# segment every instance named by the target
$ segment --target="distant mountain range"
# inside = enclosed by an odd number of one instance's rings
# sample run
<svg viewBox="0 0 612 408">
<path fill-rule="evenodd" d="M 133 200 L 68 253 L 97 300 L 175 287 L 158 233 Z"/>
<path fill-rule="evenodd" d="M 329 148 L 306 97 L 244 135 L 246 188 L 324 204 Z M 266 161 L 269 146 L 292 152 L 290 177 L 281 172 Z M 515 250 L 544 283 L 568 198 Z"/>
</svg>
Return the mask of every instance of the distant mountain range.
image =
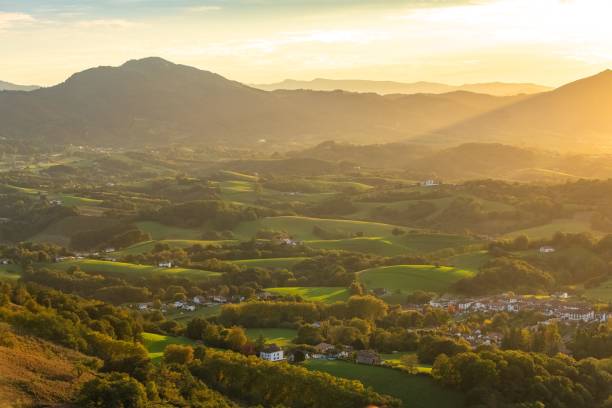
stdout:
<svg viewBox="0 0 612 408">
<path fill-rule="evenodd" d="M 97 67 L 75 74 L 59 85 L 27 92 L 0 92 L 0 138 L 34 141 L 126 147 L 179 143 L 259 147 L 277 150 L 287 150 L 331 140 L 365 144 L 407 141 L 424 144 L 448 146 L 471 142 L 498 142 L 559 149 L 587 148 L 598 149 L 608 147 L 612 128 L 612 71 L 607 71 L 545 93 L 502 97 L 464 91 L 440 94 L 384 95 L 340 91 L 284 90 L 269 92 L 250 87 L 213 73 L 155 58 L 130 61 L 119 67 Z"/>
<path fill-rule="evenodd" d="M 523 94 L 533 94 L 548 91 L 552 89 L 541 85 L 526 83 L 505 83 L 501 82 L 466 84 L 457 86 L 432 82 L 422 82 L 406 83 L 390 81 L 355 80 L 338 80 L 319 78 L 308 81 L 303 81 L 288 79 L 278 83 L 266 84 L 254 84 L 253 87 L 267 91 L 282 90 L 293 90 L 304 89 L 322 91 L 342 90 L 352 92 L 387 94 L 415 94 L 419 93 L 436 94 L 463 91 L 487 94 L 497 96 L 509 96 Z"/>
<path fill-rule="evenodd" d="M 30 91 L 35 90 L 40 88 L 39 86 L 31 85 L 18 85 L 3 81 L 0 81 L 0 91 Z"/>
</svg>

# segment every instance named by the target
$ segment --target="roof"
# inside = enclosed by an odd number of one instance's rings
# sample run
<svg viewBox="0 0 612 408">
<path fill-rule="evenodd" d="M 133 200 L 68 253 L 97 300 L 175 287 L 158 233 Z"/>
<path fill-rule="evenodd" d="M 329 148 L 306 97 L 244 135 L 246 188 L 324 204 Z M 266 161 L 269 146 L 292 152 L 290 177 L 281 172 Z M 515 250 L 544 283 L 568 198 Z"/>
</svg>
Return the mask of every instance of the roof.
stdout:
<svg viewBox="0 0 612 408">
<path fill-rule="evenodd" d="M 272 344 L 267 346 L 261 351 L 264 353 L 272 353 L 280 351 L 282 351 L 282 349 L 278 346 L 276 344 Z"/>
</svg>

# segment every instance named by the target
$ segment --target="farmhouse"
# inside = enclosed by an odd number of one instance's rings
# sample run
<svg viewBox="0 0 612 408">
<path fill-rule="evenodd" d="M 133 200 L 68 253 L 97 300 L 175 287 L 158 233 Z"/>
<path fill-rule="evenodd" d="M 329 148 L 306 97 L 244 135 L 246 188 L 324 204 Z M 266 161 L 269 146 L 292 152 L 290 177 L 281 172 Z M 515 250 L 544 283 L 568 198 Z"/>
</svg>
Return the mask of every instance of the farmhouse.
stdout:
<svg viewBox="0 0 612 408">
<path fill-rule="evenodd" d="M 430 179 L 429 179 L 421 182 L 420 185 L 424 187 L 428 187 L 439 186 L 440 184 L 440 182 L 436 180 Z"/>
<path fill-rule="evenodd" d="M 370 350 L 359 350 L 356 354 L 356 362 L 359 364 L 377 365 L 381 363 L 381 359 L 379 355 L 376 351 Z"/>
<path fill-rule="evenodd" d="M 539 250 L 540 253 L 553 253 L 555 252 L 555 248 L 551 246 L 541 246 Z"/>
<path fill-rule="evenodd" d="M 271 344 L 263 349 L 260 353 L 260 358 L 264 360 L 271 361 L 280 361 L 284 360 L 284 353 L 282 349 L 275 344 Z"/>
<path fill-rule="evenodd" d="M 163 261 L 158 263 L 158 266 L 164 268 L 172 268 L 173 265 L 171 261 Z"/>
</svg>

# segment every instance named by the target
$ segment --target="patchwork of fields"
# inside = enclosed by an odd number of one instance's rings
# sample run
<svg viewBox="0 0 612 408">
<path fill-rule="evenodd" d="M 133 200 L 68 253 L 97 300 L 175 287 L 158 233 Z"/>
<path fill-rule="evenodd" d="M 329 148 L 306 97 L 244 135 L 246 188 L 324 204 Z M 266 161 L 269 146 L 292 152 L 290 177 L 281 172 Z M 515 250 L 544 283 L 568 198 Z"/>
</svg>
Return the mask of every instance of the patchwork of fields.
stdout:
<svg viewBox="0 0 612 408">
<path fill-rule="evenodd" d="M 266 288 L 265 290 L 269 292 L 285 296 L 290 295 L 296 296 L 298 295 L 304 299 L 304 300 L 331 303 L 347 300 L 350 295 L 348 288 L 338 287 L 279 287 L 277 288 Z"/>
</svg>

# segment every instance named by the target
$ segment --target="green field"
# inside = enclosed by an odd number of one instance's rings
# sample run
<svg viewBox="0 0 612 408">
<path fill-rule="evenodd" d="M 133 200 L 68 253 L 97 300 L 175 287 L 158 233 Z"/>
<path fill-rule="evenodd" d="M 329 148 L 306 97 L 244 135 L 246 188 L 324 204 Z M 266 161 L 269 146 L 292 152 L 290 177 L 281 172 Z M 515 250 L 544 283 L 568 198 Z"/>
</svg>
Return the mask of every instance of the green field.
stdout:
<svg viewBox="0 0 612 408">
<path fill-rule="evenodd" d="M 462 395 L 438 386 L 429 376 L 421 375 L 411 375 L 392 369 L 378 366 L 360 365 L 338 360 L 331 361 L 327 360 L 308 360 L 305 365 L 307 369 L 326 372 L 334 376 L 361 381 L 366 387 L 371 387 L 377 392 L 393 396 L 402 400 L 405 408 L 441 408 L 462 407 L 464 404 Z"/>
<path fill-rule="evenodd" d="M 526 229 L 515 231 L 505 235 L 506 238 L 513 238 L 519 235 L 525 235 L 532 239 L 545 239 L 552 238 L 553 235 L 558 232 L 571 233 L 579 233 L 588 232 L 596 236 L 602 235 L 602 233 L 594 230 L 591 227 L 590 220 L 584 219 L 558 219 L 544 225 Z"/>
<path fill-rule="evenodd" d="M 357 238 L 335 240 L 315 240 L 305 241 L 304 244 L 314 249 L 331 250 L 341 250 L 374 254 L 382 256 L 394 256 L 408 253 L 408 248 L 397 244 L 390 239 L 379 237 L 359 237 Z"/>
<path fill-rule="evenodd" d="M 466 270 L 443 266 L 437 267 L 433 265 L 398 265 L 394 266 L 380 267 L 366 270 L 359 273 L 359 279 L 365 285 L 367 289 L 384 288 L 391 292 L 387 299 L 388 301 L 393 302 L 397 301 L 397 297 L 403 295 L 419 290 L 441 293 L 446 292 L 453 283 L 460 279 L 473 276 L 474 272 Z"/>
<path fill-rule="evenodd" d="M 184 240 L 196 240 L 202 237 L 203 231 L 204 230 L 169 226 L 156 222 L 150 221 L 137 222 L 136 224 L 140 230 L 146 233 L 149 233 L 153 240 L 175 239 Z"/>
<path fill-rule="evenodd" d="M 21 265 L 10 264 L 8 265 L 0 265 L 0 280 L 16 280 L 20 278 L 21 269 Z"/>
<path fill-rule="evenodd" d="M 282 295 L 300 295 L 304 300 L 330 303 L 334 303 L 334 302 L 347 300 L 349 296 L 349 292 L 347 288 L 339 287 L 280 287 L 276 288 L 267 288 L 266 291 Z"/>
<path fill-rule="evenodd" d="M 268 217 L 253 221 L 242 223 L 234 229 L 234 233 L 241 239 L 249 239 L 253 237 L 257 231 L 264 228 L 287 232 L 296 239 L 301 240 L 318 240 L 319 238 L 313 234 L 313 228 L 317 226 L 324 229 L 352 235 L 362 233 L 366 236 L 372 237 L 391 236 L 391 232 L 395 226 L 387 224 L 363 221 L 332 219 L 326 219 L 297 216 L 281 216 L 277 217 Z"/>
<path fill-rule="evenodd" d="M 201 318 L 206 319 L 211 317 L 218 316 L 221 312 L 221 305 L 215 305 L 213 306 L 199 307 L 193 312 L 184 311 L 176 309 L 170 309 L 165 315 L 166 319 L 184 323 L 187 324 L 191 320 L 195 318 Z"/>
<path fill-rule="evenodd" d="M 483 250 L 457 255 L 447 259 L 446 261 L 448 264 L 460 269 L 470 270 L 476 272 L 485 264 L 491 259 L 491 257 L 486 250 Z"/>
<path fill-rule="evenodd" d="M 584 296 L 592 300 L 607 302 L 609 303 L 612 302 L 612 279 L 609 279 L 600 285 L 596 287 L 585 290 Z"/>
<path fill-rule="evenodd" d="M 72 266 L 77 266 L 83 271 L 91 273 L 107 273 L 128 275 L 129 274 L 141 274 L 145 275 L 164 274 L 178 274 L 197 279 L 205 279 L 221 275 L 217 272 L 206 271 L 194 269 L 180 268 L 161 268 L 149 265 L 140 265 L 128 263 L 107 261 L 97 260 L 85 259 L 83 260 L 73 260 L 49 265 L 50 268 L 66 270 Z"/>
<path fill-rule="evenodd" d="M 239 260 L 233 262 L 246 267 L 256 268 L 255 267 L 263 268 L 280 269 L 290 269 L 297 264 L 308 258 L 304 257 L 293 257 L 291 258 L 273 258 L 255 259 Z"/>
<path fill-rule="evenodd" d="M 229 240 L 199 240 L 177 239 L 166 239 L 157 241 L 155 240 L 141 242 L 119 251 L 117 251 L 117 254 L 127 255 L 130 254 L 135 255 L 150 252 L 154 248 L 157 243 L 165 244 L 173 248 L 187 248 L 196 245 L 200 245 L 204 247 L 211 245 L 219 246 L 222 245 L 235 243 L 237 241 Z"/>
<path fill-rule="evenodd" d="M 381 353 L 380 356 L 384 363 L 396 366 L 404 366 L 402 362 L 401 363 L 401 359 L 404 355 L 417 354 L 414 352 L 399 352 L 395 353 Z M 427 374 L 431 373 L 432 367 L 431 365 L 421 364 L 419 363 L 416 368 L 421 373 L 427 373 Z"/>
<path fill-rule="evenodd" d="M 149 357 L 152 361 L 157 362 L 163 358 L 164 351 L 167 346 L 172 344 L 191 345 L 196 343 L 192 340 L 182 337 L 175 337 L 145 332 L 142 334 L 144 345 L 148 352 Z"/>
<path fill-rule="evenodd" d="M 246 330 L 246 334 L 251 341 L 255 341 L 261 334 L 265 338 L 267 343 L 271 344 L 273 343 L 279 346 L 284 346 L 289 344 L 297 335 L 297 331 L 292 329 L 270 328 L 250 328 Z"/>
</svg>

